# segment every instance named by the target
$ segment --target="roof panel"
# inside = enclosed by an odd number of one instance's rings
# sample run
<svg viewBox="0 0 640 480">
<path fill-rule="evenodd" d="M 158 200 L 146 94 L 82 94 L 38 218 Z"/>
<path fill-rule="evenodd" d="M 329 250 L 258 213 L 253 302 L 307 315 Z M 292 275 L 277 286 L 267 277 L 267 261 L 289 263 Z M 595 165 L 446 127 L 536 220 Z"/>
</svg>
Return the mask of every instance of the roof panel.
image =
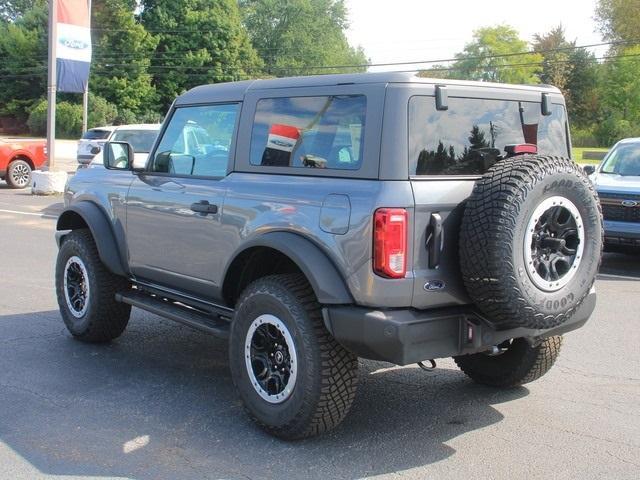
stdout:
<svg viewBox="0 0 640 480">
<path fill-rule="evenodd" d="M 322 75 L 254 80 L 206 85 L 195 87 L 176 99 L 176 105 L 223 102 L 228 101 L 241 101 L 248 90 L 255 90 L 325 86 L 344 84 L 401 83 L 415 83 L 471 86 L 481 88 L 502 88 L 512 90 L 519 90 L 560 93 L 557 88 L 546 85 L 517 85 L 443 79 L 436 79 L 420 77 L 414 72 L 377 72 L 369 73 Z"/>
</svg>

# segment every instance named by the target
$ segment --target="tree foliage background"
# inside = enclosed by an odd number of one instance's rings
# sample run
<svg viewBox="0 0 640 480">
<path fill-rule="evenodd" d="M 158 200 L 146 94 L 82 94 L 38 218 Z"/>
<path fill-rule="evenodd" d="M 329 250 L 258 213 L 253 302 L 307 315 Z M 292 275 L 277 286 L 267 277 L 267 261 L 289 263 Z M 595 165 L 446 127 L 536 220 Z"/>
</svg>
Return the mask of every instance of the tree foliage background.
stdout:
<svg viewBox="0 0 640 480">
<path fill-rule="evenodd" d="M 93 0 L 92 17 L 93 55 L 90 82 L 90 125 L 160 120 L 175 97 L 195 85 L 256 78 L 366 71 L 369 62 L 363 49 L 349 44 L 345 35 L 349 23 L 345 0 Z M 620 137 L 640 134 L 640 0 L 598 0 L 595 26 L 610 45 L 608 53 L 599 58 L 567 37 L 562 25 L 527 39 L 509 25 L 486 26 L 475 31 L 463 50 L 450 62 L 432 66 L 419 74 L 426 76 L 512 83 L 544 83 L 556 85 L 565 95 L 572 124 L 574 143 L 581 146 L 608 145 Z M 47 0 L 4 0 L 0 5 L 0 117 L 10 117 L 38 132 L 42 131 L 43 113 L 46 109 Z M 58 94 L 64 115 L 59 115 L 60 130 L 73 137 L 79 135 L 80 94 Z"/>
</svg>

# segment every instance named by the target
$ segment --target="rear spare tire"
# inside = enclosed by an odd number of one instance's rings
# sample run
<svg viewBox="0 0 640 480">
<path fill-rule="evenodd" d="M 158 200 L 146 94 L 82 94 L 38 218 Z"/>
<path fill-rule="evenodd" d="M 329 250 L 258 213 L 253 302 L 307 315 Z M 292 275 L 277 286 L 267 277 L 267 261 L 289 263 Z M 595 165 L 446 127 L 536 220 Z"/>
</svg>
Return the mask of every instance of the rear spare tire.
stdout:
<svg viewBox="0 0 640 480">
<path fill-rule="evenodd" d="M 472 300 L 497 329 L 520 327 L 543 329 L 557 326 L 569 319 L 590 291 L 599 268 L 603 242 L 602 216 L 596 192 L 588 178 L 574 162 L 566 158 L 547 156 L 523 155 L 501 161 L 492 166 L 476 184 L 472 194 L 466 204 L 460 231 L 460 253 L 461 269 L 465 285 Z"/>
</svg>

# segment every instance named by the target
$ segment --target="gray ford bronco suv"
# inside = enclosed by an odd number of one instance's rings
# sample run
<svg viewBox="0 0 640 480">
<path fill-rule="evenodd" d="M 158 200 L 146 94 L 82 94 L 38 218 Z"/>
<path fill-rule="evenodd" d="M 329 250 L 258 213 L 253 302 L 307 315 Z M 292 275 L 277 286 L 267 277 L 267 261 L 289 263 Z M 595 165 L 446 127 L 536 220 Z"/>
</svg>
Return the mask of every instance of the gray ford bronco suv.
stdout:
<svg viewBox="0 0 640 480">
<path fill-rule="evenodd" d="M 104 146 L 105 169 L 80 170 L 67 185 L 64 210 L 57 222 L 56 290 L 62 318 L 73 337 L 86 342 L 105 342 L 122 335 L 134 306 L 229 340 L 229 365 L 237 391 L 251 417 L 268 432 L 288 440 L 318 434 L 337 426 L 347 413 L 356 393 L 358 357 L 404 365 L 452 356 L 465 374 L 475 381 L 504 389 L 532 381 L 549 371 L 559 352 L 563 333 L 582 327 L 595 308 L 594 282 L 601 256 L 603 228 L 597 196 L 585 173 L 571 160 L 567 114 L 562 94 L 552 87 L 431 80 L 406 73 L 376 73 L 259 80 L 197 87 L 175 99 L 144 168 L 134 167 L 132 147 L 113 141 Z"/>
</svg>

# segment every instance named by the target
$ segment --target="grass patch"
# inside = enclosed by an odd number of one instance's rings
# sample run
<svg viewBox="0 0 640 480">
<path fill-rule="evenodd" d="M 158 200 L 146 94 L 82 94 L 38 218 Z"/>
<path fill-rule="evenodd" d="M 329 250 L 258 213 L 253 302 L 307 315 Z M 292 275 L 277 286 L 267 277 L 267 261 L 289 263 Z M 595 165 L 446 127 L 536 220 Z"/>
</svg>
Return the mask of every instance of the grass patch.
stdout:
<svg viewBox="0 0 640 480">
<path fill-rule="evenodd" d="M 583 153 L 586 151 L 593 151 L 606 153 L 610 149 L 599 147 L 587 147 L 583 148 L 579 147 L 573 147 L 572 152 L 573 160 L 578 163 L 592 164 L 596 165 L 601 162 L 598 160 L 583 159 Z"/>
</svg>

